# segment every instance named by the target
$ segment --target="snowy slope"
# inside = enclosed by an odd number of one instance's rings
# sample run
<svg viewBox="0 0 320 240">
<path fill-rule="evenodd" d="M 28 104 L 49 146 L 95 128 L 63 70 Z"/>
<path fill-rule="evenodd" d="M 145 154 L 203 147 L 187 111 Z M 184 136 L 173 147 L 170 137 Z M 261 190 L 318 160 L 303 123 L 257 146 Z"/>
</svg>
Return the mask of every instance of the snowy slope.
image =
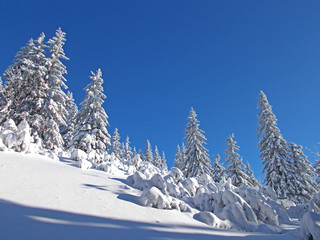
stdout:
<svg viewBox="0 0 320 240">
<path fill-rule="evenodd" d="M 141 192 L 127 185 L 124 180 L 127 176 L 119 172 L 118 176 L 109 175 L 105 172 L 96 170 L 83 170 L 76 167 L 72 161 L 64 160 L 58 162 L 46 157 L 37 155 L 28 155 L 10 152 L 0 153 L 0 239 L 30 239 L 34 240 L 41 239 L 201 239 L 243 239 L 244 236 L 248 239 L 296 239 L 288 234 L 271 234 L 236 232 L 228 230 L 220 230 L 214 229 L 194 219 L 192 213 L 183 213 L 176 210 L 163 210 L 141 206 L 136 203 L 136 197 L 141 195 Z"/>
</svg>

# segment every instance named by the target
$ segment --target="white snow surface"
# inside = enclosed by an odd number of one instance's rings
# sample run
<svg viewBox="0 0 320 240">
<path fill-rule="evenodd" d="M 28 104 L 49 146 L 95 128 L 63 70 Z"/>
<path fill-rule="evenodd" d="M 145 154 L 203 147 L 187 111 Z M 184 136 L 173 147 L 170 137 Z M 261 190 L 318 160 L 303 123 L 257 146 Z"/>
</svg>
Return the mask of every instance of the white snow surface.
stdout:
<svg viewBox="0 0 320 240">
<path fill-rule="evenodd" d="M 9 152 L 0 152 L 0 239 L 6 240 L 37 239 L 59 240 L 68 239 L 177 239 L 209 239 L 214 240 L 252 239 L 290 240 L 299 239 L 287 232 L 280 234 L 261 233 L 229 230 L 231 224 L 226 220 L 221 220 L 212 213 L 202 212 L 191 207 L 178 211 L 177 207 L 182 208 L 184 203 L 180 200 L 176 202 L 177 206 L 169 207 L 174 210 L 166 210 L 142 206 L 141 201 L 151 199 L 143 196 L 149 194 L 157 199 L 157 203 L 163 208 L 168 208 L 169 201 L 163 190 L 159 190 L 163 184 L 163 180 L 160 175 L 155 175 L 148 182 L 158 187 L 152 187 L 150 192 L 146 186 L 140 186 L 141 190 L 133 188 L 127 184 L 127 174 L 120 170 L 112 174 L 104 171 L 77 167 L 78 163 L 71 160 L 60 158 L 59 162 L 47 156 Z M 179 189 L 173 189 L 180 180 L 179 172 L 172 171 L 172 189 L 166 189 L 179 195 Z M 191 181 L 182 183 L 182 185 L 188 186 L 191 196 L 197 183 Z M 145 179 L 144 175 L 136 173 L 135 178 L 141 185 L 141 180 Z M 214 228 L 215 225 L 220 225 L 221 229 Z M 242 211 L 243 206 L 236 206 Z M 154 202 L 144 203 L 148 205 Z"/>
</svg>

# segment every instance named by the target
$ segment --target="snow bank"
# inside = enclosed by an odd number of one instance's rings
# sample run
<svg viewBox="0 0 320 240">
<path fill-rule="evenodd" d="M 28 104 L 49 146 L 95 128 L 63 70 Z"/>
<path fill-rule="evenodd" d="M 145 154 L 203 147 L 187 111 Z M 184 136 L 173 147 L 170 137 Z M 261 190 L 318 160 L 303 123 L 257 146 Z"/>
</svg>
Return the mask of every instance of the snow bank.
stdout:
<svg viewBox="0 0 320 240">
<path fill-rule="evenodd" d="M 319 240 L 320 238 L 320 215 L 316 213 L 312 212 L 308 212 L 306 213 L 305 213 L 302 220 L 300 224 L 301 226 L 300 234 L 303 239 L 308 240 L 312 239 L 317 240 Z"/>
<path fill-rule="evenodd" d="M 185 211 L 194 207 L 202 212 L 194 216 L 194 218 L 216 228 L 230 228 L 243 231 L 260 231 L 265 232 L 280 233 L 281 229 L 278 227 L 280 223 L 290 222 L 290 218 L 286 211 L 280 203 L 277 203 L 273 190 L 267 187 L 262 191 L 258 188 L 236 187 L 228 181 L 221 183 L 216 183 L 212 181 L 211 177 L 205 174 L 197 178 L 184 178 L 182 173 L 178 168 L 173 168 L 164 176 L 159 173 L 156 168 L 144 162 L 142 169 L 143 173 L 139 171 L 127 177 L 127 182 L 132 186 L 143 191 L 139 199 L 140 204 L 146 206 L 163 209 L 177 209 L 180 211 Z"/>
</svg>

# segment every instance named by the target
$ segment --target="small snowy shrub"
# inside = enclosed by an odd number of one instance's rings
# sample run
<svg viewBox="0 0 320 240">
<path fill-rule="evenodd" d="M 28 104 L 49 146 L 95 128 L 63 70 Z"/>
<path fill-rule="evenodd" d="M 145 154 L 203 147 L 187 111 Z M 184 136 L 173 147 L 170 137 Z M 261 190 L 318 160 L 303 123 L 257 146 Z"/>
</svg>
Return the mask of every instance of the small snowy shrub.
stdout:
<svg viewBox="0 0 320 240">
<path fill-rule="evenodd" d="M 71 158 L 76 161 L 84 160 L 88 158 L 86 157 L 88 157 L 86 153 L 80 149 L 74 149 L 71 153 Z"/>
<path fill-rule="evenodd" d="M 80 159 L 78 163 L 78 165 L 81 169 L 85 169 L 86 170 L 92 168 L 92 163 L 89 161 L 84 159 Z"/>
</svg>

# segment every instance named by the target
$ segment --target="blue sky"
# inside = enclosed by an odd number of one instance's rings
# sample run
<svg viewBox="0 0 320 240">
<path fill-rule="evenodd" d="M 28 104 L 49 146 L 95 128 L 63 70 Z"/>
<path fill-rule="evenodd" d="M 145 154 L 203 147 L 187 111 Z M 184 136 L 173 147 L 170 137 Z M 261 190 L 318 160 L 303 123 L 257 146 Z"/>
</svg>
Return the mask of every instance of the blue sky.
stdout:
<svg viewBox="0 0 320 240">
<path fill-rule="evenodd" d="M 17 51 L 26 44 L 29 38 L 37 38 L 42 31 L 50 39 L 59 26 L 68 34 L 64 52 L 71 60 L 65 62 L 68 71 L 67 84 L 79 104 L 85 96 L 83 89 L 89 82 L 90 71 L 101 67 L 103 73 L 105 93 L 108 97 L 104 104 L 111 125 L 108 130 L 112 134 L 115 127 L 119 129 L 123 141 L 128 134 L 134 146 L 144 149 L 147 139 L 161 151 L 165 151 L 169 166 L 172 165 L 177 144 L 181 144 L 190 108 L 194 107 L 200 121 L 200 128 L 204 130 L 210 155 L 219 153 L 224 158 L 225 140 L 233 131 L 240 148 L 240 155 L 251 164 L 258 177 L 263 166 L 258 155 L 256 130 L 257 122 L 257 100 L 260 89 L 265 92 L 279 121 L 278 125 L 285 139 L 310 148 L 319 142 L 320 103 L 320 1 L 164 1 L 145 0 L 133 1 L 31 1 L 0 0 L 0 70 L 1 74 L 11 64 Z"/>
</svg>

